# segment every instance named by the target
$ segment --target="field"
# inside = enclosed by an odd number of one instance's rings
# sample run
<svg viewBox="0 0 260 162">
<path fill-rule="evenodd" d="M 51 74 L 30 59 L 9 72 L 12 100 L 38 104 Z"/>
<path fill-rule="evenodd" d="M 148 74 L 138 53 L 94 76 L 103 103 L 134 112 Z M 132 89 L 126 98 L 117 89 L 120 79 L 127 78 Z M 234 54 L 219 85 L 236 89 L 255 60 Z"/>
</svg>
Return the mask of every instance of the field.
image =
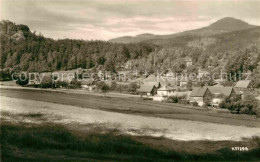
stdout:
<svg viewBox="0 0 260 162">
<path fill-rule="evenodd" d="M 77 124 L 76 128 L 74 124 L 55 124 L 47 120 L 54 117 L 39 113 L 27 113 L 15 114 L 4 112 L 1 119 L 1 156 L 2 161 L 174 161 L 186 161 L 203 160 L 211 161 L 216 160 L 221 161 L 225 160 L 234 161 L 256 161 L 260 159 L 260 142 L 259 138 L 245 139 L 242 141 L 207 141 L 202 140 L 192 141 L 178 141 L 172 140 L 162 137 L 138 136 L 133 136 L 121 134 L 119 130 L 106 128 L 102 126 L 93 124 L 83 125 Z M 231 151 L 231 147 L 244 146 L 250 151 Z M 12 118 L 20 119 L 20 122 L 10 122 Z M 85 128 L 80 130 L 79 127 Z"/>
<path fill-rule="evenodd" d="M 137 97 L 125 98 L 127 97 L 111 97 L 107 94 L 95 95 L 32 90 L 19 89 L 1 89 L 1 144 L 3 161 L 33 161 L 40 158 L 44 161 L 102 161 L 106 160 L 111 161 L 140 161 L 203 160 L 255 160 L 260 159 L 259 154 L 259 139 L 255 136 L 260 136 L 259 121 L 255 116 L 237 115 L 215 110 L 204 110 L 197 108 L 179 105 L 145 101 Z M 231 147 L 246 147 L 250 151 L 232 151 Z"/>
<path fill-rule="evenodd" d="M 112 97 L 108 94 L 98 94 L 100 95 L 85 94 L 69 93 L 33 90 L 13 89 L 1 89 L 1 95 L 3 96 L 20 99 L 39 101 L 54 103 L 92 109 L 109 111 L 114 112 L 118 112 L 128 114 L 132 114 L 146 116 L 165 118 L 172 119 L 177 119 L 206 122 L 223 124 L 244 126 L 255 127 L 260 127 L 260 119 L 255 116 L 232 114 L 214 109 L 209 109 L 207 110 L 199 108 L 181 105 L 156 102 L 143 100 L 137 97 L 119 97 L 119 95 L 116 97 Z"/>
</svg>

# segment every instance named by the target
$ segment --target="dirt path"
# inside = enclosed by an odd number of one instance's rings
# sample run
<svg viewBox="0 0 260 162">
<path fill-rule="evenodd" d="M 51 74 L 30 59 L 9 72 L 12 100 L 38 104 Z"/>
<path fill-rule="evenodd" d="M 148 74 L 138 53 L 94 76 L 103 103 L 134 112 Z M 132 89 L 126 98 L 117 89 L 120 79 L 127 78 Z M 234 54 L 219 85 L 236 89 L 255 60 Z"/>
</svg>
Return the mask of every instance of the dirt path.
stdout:
<svg viewBox="0 0 260 162">
<path fill-rule="evenodd" d="M 0 97 L 1 105 L 1 111 L 9 111 L 13 113 L 22 113 L 39 112 L 47 114 L 57 115 L 62 117 L 62 123 L 69 123 L 74 122 L 82 124 L 96 123 L 100 123 L 104 124 L 109 127 L 115 127 L 123 132 L 130 134 L 136 135 L 140 135 L 163 136 L 175 140 L 213 140 L 217 141 L 222 140 L 240 140 L 244 137 L 260 136 L 260 129 L 243 126 L 235 126 L 202 122 L 159 118 L 153 117 L 147 117 L 136 115 L 123 114 L 114 112 L 110 112 L 85 108 L 84 109 L 79 107 L 67 105 L 51 103 L 46 102 L 29 100 L 12 98 L 2 96 Z"/>
</svg>

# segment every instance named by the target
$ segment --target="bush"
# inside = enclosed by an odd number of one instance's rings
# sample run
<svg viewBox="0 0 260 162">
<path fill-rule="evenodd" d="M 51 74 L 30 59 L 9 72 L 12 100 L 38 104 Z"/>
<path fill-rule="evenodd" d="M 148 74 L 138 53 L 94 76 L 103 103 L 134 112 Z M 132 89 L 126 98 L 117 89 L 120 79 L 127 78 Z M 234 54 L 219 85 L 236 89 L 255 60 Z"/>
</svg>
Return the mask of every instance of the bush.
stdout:
<svg viewBox="0 0 260 162">
<path fill-rule="evenodd" d="M 192 105 L 197 107 L 198 106 L 198 102 L 192 102 Z"/>
<path fill-rule="evenodd" d="M 171 103 L 178 103 L 179 100 L 177 96 L 171 96 L 169 97 L 168 97 L 166 102 Z"/>
<path fill-rule="evenodd" d="M 116 90 L 117 86 L 117 83 L 114 81 L 111 82 L 110 90 Z"/>
<path fill-rule="evenodd" d="M 132 93 L 136 93 L 136 91 L 139 87 L 136 83 L 133 83 L 129 84 L 129 85 L 127 89 L 128 92 Z"/>
<path fill-rule="evenodd" d="M 230 97 L 226 98 L 221 102 L 219 106 L 222 108 L 229 109 L 227 110 L 233 111 L 237 111 L 241 114 L 247 114 L 254 115 L 258 113 L 258 108 L 259 104 L 257 100 L 256 100 L 254 95 L 250 94 L 246 94 L 243 100 L 242 101 L 240 96 L 238 96 Z"/>
<path fill-rule="evenodd" d="M 81 88 L 81 82 L 77 81 L 78 80 L 73 80 L 69 86 L 69 88 L 73 89 L 80 88 Z"/>
<path fill-rule="evenodd" d="M 19 86 L 24 86 L 28 84 L 29 80 L 27 79 L 22 79 L 18 78 L 16 82 L 16 84 L 21 85 Z"/>
<path fill-rule="evenodd" d="M 99 82 L 97 85 L 97 89 L 103 91 L 101 92 L 105 93 L 109 91 L 109 86 L 103 81 Z"/>
<path fill-rule="evenodd" d="M 248 114 L 249 113 L 249 109 L 246 107 L 244 107 L 240 109 L 239 113 L 242 114 Z"/>
<path fill-rule="evenodd" d="M 179 98 L 179 103 L 182 104 L 189 104 L 189 101 L 187 100 L 182 99 L 181 101 Z"/>
<path fill-rule="evenodd" d="M 65 88 L 69 87 L 69 84 L 67 82 L 63 81 L 59 81 L 57 82 L 56 83 L 56 87 L 60 87 Z"/>
</svg>

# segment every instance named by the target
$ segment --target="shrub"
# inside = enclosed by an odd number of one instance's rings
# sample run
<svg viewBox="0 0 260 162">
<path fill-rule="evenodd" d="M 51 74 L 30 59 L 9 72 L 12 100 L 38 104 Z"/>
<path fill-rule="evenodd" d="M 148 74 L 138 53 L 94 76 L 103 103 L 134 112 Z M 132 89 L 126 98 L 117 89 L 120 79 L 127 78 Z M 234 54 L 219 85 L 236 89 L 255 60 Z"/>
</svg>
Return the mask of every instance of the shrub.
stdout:
<svg viewBox="0 0 260 162">
<path fill-rule="evenodd" d="M 101 92 L 105 93 L 109 91 L 109 86 L 103 81 L 99 82 L 97 85 L 97 89 L 103 91 Z"/>
<path fill-rule="evenodd" d="M 67 82 L 63 81 L 60 81 L 56 82 L 56 87 L 68 88 L 67 87 L 69 86 Z"/>
<path fill-rule="evenodd" d="M 116 90 L 117 86 L 117 83 L 114 81 L 111 82 L 110 90 Z"/>
<path fill-rule="evenodd" d="M 182 99 L 181 101 L 179 98 L 179 103 L 182 104 L 189 104 L 189 101 L 187 100 Z"/>
<path fill-rule="evenodd" d="M 69 86 L 69 88 L 73 89 L 80 88 L 81 88 L 81 82 L 77 81 L 78 80 L 73 80 Z"/>
<path fill-rule="evenodd" d="M 16 82 L 16 84 L 21 85 L 19 86 L 24 86 L 28 84 L 29 80 L 27 79 L 22 79 L 18 78 Z"/>
<path fill-rule="evenodd" d="M 222 108 L 229 109 L 227 110 L 233 111 L 237 111 L 242 114 L 248 114 L 253 115 L 258 113 L 258 108 L 259 104 L 257 100 L 256 100 L 254 95 L 250 94 L 246 94 L 242 101 L 240 96 L 238 96 L 230 97 L 226 98 L 221 102 L 219 106 Z"/>
<path fill-rule="evenodd" d="M 249 109 L 246 107 L 244 107 L 240 109 L 239 113 L 242 114 L 248 114 L 249 113 Z"/>
<path fill-rule="evenodd" d="M 129 84 L 129 85 L 127 89 L 128 92 L 132 93 L 136 93 L 136 91 L 139 87 L 136 83 L 133 83 Z"/>
<path fill-rule="evenodd" d="M 198 102 L 192 102 L 193 107 L 194 106 L 198 106 Z"/>
<path fill-rule="evenodd" d="M 174 96 L 169 96 L 171 97 L 168 97 L 166 102 L 171 103 L 178 103 L 178 97 Z"/>
</svg>

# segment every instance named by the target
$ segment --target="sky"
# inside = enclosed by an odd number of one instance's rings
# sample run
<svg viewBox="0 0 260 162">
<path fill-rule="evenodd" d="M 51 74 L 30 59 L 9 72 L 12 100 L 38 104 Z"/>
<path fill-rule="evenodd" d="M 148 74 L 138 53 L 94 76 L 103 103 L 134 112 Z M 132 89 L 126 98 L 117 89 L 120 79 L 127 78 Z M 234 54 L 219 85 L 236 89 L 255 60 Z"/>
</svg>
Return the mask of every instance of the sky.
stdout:
<svg viewBox="0 0 260 162">
<path fill-rule="evenodd" d="M 46 37 L 57 39 L 69 38 L 73 39 L 96 40 L 107 40 L 122 36 L 133 36 L 144 33 L 150 33 L 162 35 L 167 34 L 171 34 L 183 31 L 204 27 L 224 17 L 232 17 L 240 19 L 254 25 L 260 25 L 260 0 L 0 0 L 0 20 L 9 20 L 18 24 L 28 25 L 31 30 L 42 34 Z"/>
</svg>

